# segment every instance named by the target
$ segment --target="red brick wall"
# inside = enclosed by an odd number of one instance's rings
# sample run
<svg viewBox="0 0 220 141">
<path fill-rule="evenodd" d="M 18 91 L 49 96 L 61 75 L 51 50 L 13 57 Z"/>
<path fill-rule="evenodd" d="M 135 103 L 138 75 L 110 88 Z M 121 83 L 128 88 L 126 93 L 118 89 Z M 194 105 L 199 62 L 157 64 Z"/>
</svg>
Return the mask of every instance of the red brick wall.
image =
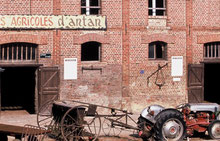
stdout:
<svg viewBox="0 0 220 141">
<path fill-rule="evenodd" d="M 1 40 L 0 39 L 0 44 L 3 44 L 15 42 L 23 42 L 32 43 L 40 45 L 44 45 L 47 44 L 48 40 L 49 39 L 45 36 L 40 36 L 28 34 L 9 34 L 5 35 L 2 35 L 0 36 Z"/>
<path fill-rule="evenodd" d="M 220 14 L 220 4 L 219 0 L 206 0 L 201 2 L 201 0 L 194 0 L 192 4 L 193 4 L 193 26 L 198 27 L 202 27 L 200 26 L 207 27 L 218 27 L 219 29 L 220 22 L 219 24 Z"/>
<path fill-rule="evenodd" d="M 187 0 L 167 0 L 167 20 L 168 26 L 170 26 L 174 28 L 180 28 L 178 29 L 185 28 L 186 24 L 186 1 L 189 1 Z"/>
<path fill-rule="evenodd" d="M 26 42 L 31 43 L 38 44 L 38 58 L 41 58 L 39 57 L 41 53 L 53 53 L 53 36 L 52 32 L 48 31 L 28 31 L 22 30 L 16 31 L 18 30 L 13 30 L 11 31 L 7 30 L 5 31 L 0 31 L 0 37 L 1 35 L 0 43 L 2 44 L 16 42 Z M 52 66 L 52 59 L 42 58 L 43 59 L 38 59 L 38 63 L 40 64 L 44 64 L 44 66 Z M 53 56 L 52 57 L 53 59 Z"/>
<path fill-rule="evenodd" d="M 145 28 L 148 23 L 148 9 L 145 7 L 148 7 L 148 1 L 146 0 L 130 0 L 130 15 L 129 13 L 130 19 L 130 25 L 137 28 L 137 27 L 142 28 L 140 27 Z"/>
<path fill-rule="evenodd" d="M 54 0 L 28 0 L 32 3 L 30 3 L 31 9 L 31 14 L 44 15 L 50 15 L 55 13 L 53 13 L 53 9 L 54 3 L 53 2 Z M 56 3 L 58 3 L 57 1 Z M 58 0 L 55 0 L 56 1 Z"/>
<path fill-rule="evenodd" d="M 173 31 L 168 34 L 146 34 L 146 33 L 141 36 L 141 32 L 136 31 L 131 35 L 132 41 L 130 55 L 130 63 L 131 61 L 130 68 L 130 92 L 132 96 L 131 100 L 132 106 L 133 111 L 140 111 L 144 107 L 151 104 L 160 104 L 166 106 L 174 106 L 180 103 L 186 102 L 186 66 L 184 60 L 184 74 L 181 78 L 181 82 L 173 82 L 173 78 L 171 75 L 171 56 L 183 56 L 185 61 L 185 53 L 186 47 L 185 49 L 186 43 L 185 33 L 184 31 L 180 32 Z M 148 47 L 149 43 L 154 41 L 163 41 L 168 43 L 167 48 L 167 60 L 148 60 Z M 169 64 L 162 69 L 163 76 L 165 81 L 165 85 L 161 87 L 161 90 L 155 83 L 157 75 L 153 75 L 149 80 L 149 82 L 147 78 L 158 69 L 158 65 L 162 66 L 167 63 Z M 161 73 L 158 80 L 161 81 L 162 79 Z M 145 71 L 142 75 L 141 71 Z"/>
<path fill-rule="evenodd" d="M 39 45 L 39 55 L 42 53 L 52 53 L 52 58 L 40 58 L 38 62 L 46 66 L 59 66 L 61 72 L 60 99 L 76 99 L 88 101 L 98 104 L 117 107 L 121 106 L 125 109 L 129 109 L 135 112 L 139 112 L 142 108 L 151 104 L 160 104 L 166 106 L 175 106 L 181 103 L 187 102 L 187 63 L 200 63 L 203 59 L 203 44 L 212 41 L 220 41 L 219 36 L 220 21 L 219 0 L 189 0 L 185 1 L 175 0 L 167 0 L 167 15 L 161 19 L 156 17 L 151 18 L 151 25 L 149 25 L 148 12 L 148 0 L 102 0 L 101 5 L 101 14 L 107 16 L 107 30 L 0 30 L 0 43 L 4 43 L 18 41 L 35 43 Z M 0 15 L 11 14 L 65 15 L 79 15 L 81 10 L 80 7 L 80 0 L 2 0 L 0 3 Z M 81 44 L 88 41 L 97 41 L 102 43 L 102 62 L 81 62 Z M 149 43 L 154 41 L 162 41 L 167 43 L 167 59 L 163 60 L 148 60 L 148 47 Z M 64 58 L 78 58 L 78 80 L 63 80 L 63 68 Z M 171 73 L 171 56 L 183 56 L 184 60 L 184 71 L 180 82 L 174 82 Z M 165 84 L 161 89 L 154 83 L 157 75 L 153 75 L 148 82 L 147 78 L 158 69 L 158 65 L 168 64 L 163 70 L 163 74 L 165 79 Z M 96 70 L 90 71 L 86 70 L 82 71 L 82 67 L 92 67 L 101 69 L 102 71 Z"/>
<path fill-rule="evenodd" d="M 3 0 L 1 1 L 0 2 L 1 7 L 0 12 L 0 14 L 4 14 L 2 15 L 7 14 L 30 14 L 31 9 L 30 8 L 30 0 L 13 0 L 15 1 L 11 0 Z"/>
<path fill-rule="evenodd" d="M 114 31 L 114 34 L 109 31 L 107 35 L 102 32 L 98 32 L 90 34 L 83 34 L 79 31 L 71 32 L 73 31 L 66 31 L 62 32 L 61 39 L 61 55 L 60 53 L 61 59 L 61 74 L 63 74 L 63 62 L 64 58 L 69 58 L 73 57 L 78 59 L 78 79 L 70 81 L 71 80 L 63 80 L 63 75 L 61 75 L 61 99 L 72 99 L 74 98 L 78 100 L 90 102 L 104 105 L 117 107 L 121 102 L 121 88 L 122 90 L 121 83 L 122 76 L 121 67 L 121 59 L 122 53 L 121 48 L 121 33 Z M 88 41 L 98 41 L 102 44 L 101 48 L 102 56 L 102 62 L 82 62 L 80 57 L 81 55 L 81 44 Z M 82 70 L 83 67 L 92 67 L 101 69 L 101 71 L 97 70 Z"/>
<path fill-rule="evenodd" d="M 215 0 L 205 1 L 202 2 L 198 0 L 196 0 L 192 2 L 193 8 L 193 22 L 192 33 L 193 37 L 192 41 L 193 59 L 193 63 L 201 63 L 199 62 L 203 61 L 203 48 L 205 43 L 212 42 L 220 41 L 220 37 L 219 39 L 220 34 L 219 30 L 220 26 L 220 4 L 219 0 Z"/>
<path fill-rule="evenodd" d="M 165 17 L 166 22 L 166 26 L 163 27 L 164 23 L 154 23 L 159 25 L 157 26 L 150 26 L 148 23 L 148 15 L 145 14 L 148 13 L 147 5 L 149 1 L 145 0 L 140 3 L 132 1 L 130 4 L 131 9 L 133 9 L 130 16 L 131 25 L 130 32 L 131 33 L 130 38 L 130 91 L 131 99 L 130 97 L 131 109 L 132 111 L 139 112 L 145 107 L 152 104 L 160 104 L 169 107 L 178 105 L 179 103 L 183 103 L 187 101 L 186 80 L 186 32 L 185 28 L 186 22 L 186 2 L 177 0 L 167 0 L 167 14 Z M 167 59 L 163 60 L 150 60 L 148 57 L 148 44 L 155 41 L 162 41 L 167 43 Z M 184 73 L 182 77 L 180 77 L 181 81 L 179 82 L 174 82 L 171 73 L 171 56 L 184 56 Z M 158 69 L 158 65 L 162 66 L 166 64 L 167 62 L 168 66 L 164 67 L 162 71 L 165 82 L 164 86 L 160 89 L 155 83 L 157 75 L 153 75 L 148 81 L 148 77 Z M 158 81 L 162 81 L 162 77 L 161 72 L 158 77 Z M 138 10 L 139 6 L 141 10 Z"/>
<path fill-rule="evenodd" d="M 110 31 L 113 30 L 120 30 L 122 25 L 122 1 L 124 0 L 104 0 L 100 3 L 102 3 L 102 7 L 103 7 L 101 11 L 102 15 L 106 15 L 107 17 L 107 26 L 109 27 L 107 27 Z"/>
<path fill-rule="evenodd" d="M 77 80 L 63 80 L 63 75 L 61 75 L 61 87 L 60 91 L 61 95 L 61 99 L 76 99 L 82 101 L 90 102 L 108 106 L 117 107 L 121 105 L 122 95 L 122 35 L 121 29 L 122 23 L 122 1 L 121 0 L 117 1 L 102 1 L 101 4 L 102 8 L 101 11 L 102 15 L 106 15 L 107 19 L 107 31 L 94 31 L 78 30 L 72 31 L 66 30 L 61 32 L 60 47 L 60 58 L 61 62 L 60 64 L 61 74 L 63 74 L 63 62 L 64 58 L 73 57 L 78 59 L 78 76 Z M 102 43 L 101 50 L 101 62 L 81 62 L 81 44 L 89 41 L 96 41 Z M 79 4 L 80 6 L 80 0 L 67 2 L 63 0 L 61 3 L 61 13 L 64 14 L 79 15 L 81 10 Z M 95 68 L 102 69 L 100 70 L 82 70 L 83 67 L 90 67 L 92 66 Z"/>
</svg>

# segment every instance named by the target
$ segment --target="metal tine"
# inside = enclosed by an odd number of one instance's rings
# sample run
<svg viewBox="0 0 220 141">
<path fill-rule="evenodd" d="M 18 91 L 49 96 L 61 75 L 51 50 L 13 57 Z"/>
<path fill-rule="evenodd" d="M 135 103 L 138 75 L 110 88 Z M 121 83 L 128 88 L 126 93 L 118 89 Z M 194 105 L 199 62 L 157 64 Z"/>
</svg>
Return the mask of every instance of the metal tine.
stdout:
<svg viewBox="0 0 220 141">
<path fill-rule="evenodd" d="M 38 126 L 30 125 L 26 124 L 24 127 L 24 130 L 22 136 L 23 137 L 22 141 L 43 141 L 45 139 L 46 135 L 47 132 L 46 131 L 45 133 L 46 129 L 42 129 L 42 126 L 40 129 Z"/>
</svg>

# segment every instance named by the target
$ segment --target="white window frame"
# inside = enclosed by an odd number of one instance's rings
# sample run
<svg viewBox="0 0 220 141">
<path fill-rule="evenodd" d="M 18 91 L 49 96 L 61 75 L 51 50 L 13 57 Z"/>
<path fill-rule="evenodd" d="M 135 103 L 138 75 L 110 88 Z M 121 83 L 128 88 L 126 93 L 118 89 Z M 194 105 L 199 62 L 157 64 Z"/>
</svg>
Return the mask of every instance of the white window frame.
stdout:
<svg viewBox="0 0 220 141">
<path fill-rule="evenodd" d="M 96 8 L 94 9 L 99 9 L 99 13 L 97 14 L 100 14 L 101 6 L 101 2 L 100 1 L 102 0 L 98 0 L 98 6 L 90 6 L 90 1 L 92 0 L 86 0 L 86 6 L 81 6 L 81 9 L 84 8 L 86 9 L 86 15 L 90 15 L 90 13 L 91 9 Z"/>
<path fill-rule="evenodd" d="M 163 4 L 163 8 L 157 8 L 156 5 L 156 1 L 158 0 L 149 0 L 152 1 L 152 7 L 148 7 L 149 10 L 152 10 L 152 15 L 149 16 L 161 16 L 163 15 L 156 15 L 156 11 L 159 10 L 163 10 L 164 11 L 163 16 L 165 16 L 166 14 L 166 0 L 163 0 L 164 6 Z"/>
</svg>

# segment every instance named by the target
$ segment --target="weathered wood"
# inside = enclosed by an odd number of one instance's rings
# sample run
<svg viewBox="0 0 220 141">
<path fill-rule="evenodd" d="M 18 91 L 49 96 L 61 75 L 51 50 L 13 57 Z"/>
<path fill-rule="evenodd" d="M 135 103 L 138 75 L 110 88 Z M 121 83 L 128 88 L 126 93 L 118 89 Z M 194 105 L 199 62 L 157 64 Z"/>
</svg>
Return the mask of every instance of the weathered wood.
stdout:
<svg viewBox="0 0 220 141">
<path fill-rule="evenodd" d="M 24 43 L 10 43 L 8 44 L 0 45 L 0 60 L 3 62 L 8 62 L 23 61 L 25 61 L 21 63 L 23 63 L 28 61 L 32 61 L 36 63 L 37 63 L 37 50 L 35 50 L 37 47 L 37 45 L 36 44 Z M 34 49 L 35 52 L 33 53 L 32 53 Z"/>
<path fill-rule="evenodd" d="M 46 130 L 34 129 L 22 126 L 18 126 L 5 124 L 0 124 L 0 133 L 9 134 L 7 135 L 11 134 L 10 135 L 16 134 L 14 135 L 21 135 L 23 134 L 25 130 L 29 130 L 32 131 L 28 133 L 31 134 L 38 134 L 47 133 L 48 131 Z"/>
<path fill-rule="evenodd" d="M 59 93 L 59 86 L 60 80 L 59 75 L 59 71 L 58 67 L 40 67 L 39 72 L 39 107 L 41 107 L 46 102 L 52 99 L 54 100 L 58 99 Z"/>
<path fill-rule="evenodd" d="M 32 62 L 28 63 L 24 63 L 22 64 L 14 63 L 2 63 L 1 62 L 0 67 L 36 67 L 43 66 L 43 64 L 31 63 Z"/>
<path fill-rule="evenodd" d="M 204 65 L 202 64 L 190 64 L 188 67 L 188 99 L 189 103 L 196 103 L 203 102 L 204 100 Z"/>
<path fill-rule="evenodd" d="M 8 135 L 16 137 L 16 139 L 21 139 L 21 138 L 25 131 L 28 131 L 28 135 L 39 135 L 51 132 L 47 130 L 36 129 L 22 126 L 18 126 L 5 124 L 0 124 L 0 133 L 1 137 L 6 138 Z"/>
</svg>

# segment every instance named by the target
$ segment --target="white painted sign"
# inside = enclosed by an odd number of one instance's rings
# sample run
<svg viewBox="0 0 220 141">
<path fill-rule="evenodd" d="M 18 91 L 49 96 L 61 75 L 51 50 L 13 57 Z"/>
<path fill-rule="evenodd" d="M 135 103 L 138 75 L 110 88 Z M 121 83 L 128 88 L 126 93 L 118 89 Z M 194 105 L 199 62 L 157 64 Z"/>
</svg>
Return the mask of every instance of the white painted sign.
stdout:
<svg viewBox="0 0 220 141">
<path fill-rule="evenodd" d="M 180 81 L 182 79 L 180 78 L 173 78 L 173 81 L 176 82 Z"/>
<path fill-rule="evenodd" d="M 171 76 L 175 76 L 173 77 L 178 76 L 182 76 L 183 74 L 183 56 L 172 56 L 171 63 Z"/>
<path fill-rule="evenodd" d="M 64 80 L 68 80 L 77 79 L 77 58 L 65 58 L 64 61 Z"/>
<path fill-rule="evenodd" d="M 106 29 L 106 16 L 88 15 L 77 15 L 73 16 L 61 15 L 55 16 L 57 15 L 0 15 L 0 29 Z"/>
</svg>

